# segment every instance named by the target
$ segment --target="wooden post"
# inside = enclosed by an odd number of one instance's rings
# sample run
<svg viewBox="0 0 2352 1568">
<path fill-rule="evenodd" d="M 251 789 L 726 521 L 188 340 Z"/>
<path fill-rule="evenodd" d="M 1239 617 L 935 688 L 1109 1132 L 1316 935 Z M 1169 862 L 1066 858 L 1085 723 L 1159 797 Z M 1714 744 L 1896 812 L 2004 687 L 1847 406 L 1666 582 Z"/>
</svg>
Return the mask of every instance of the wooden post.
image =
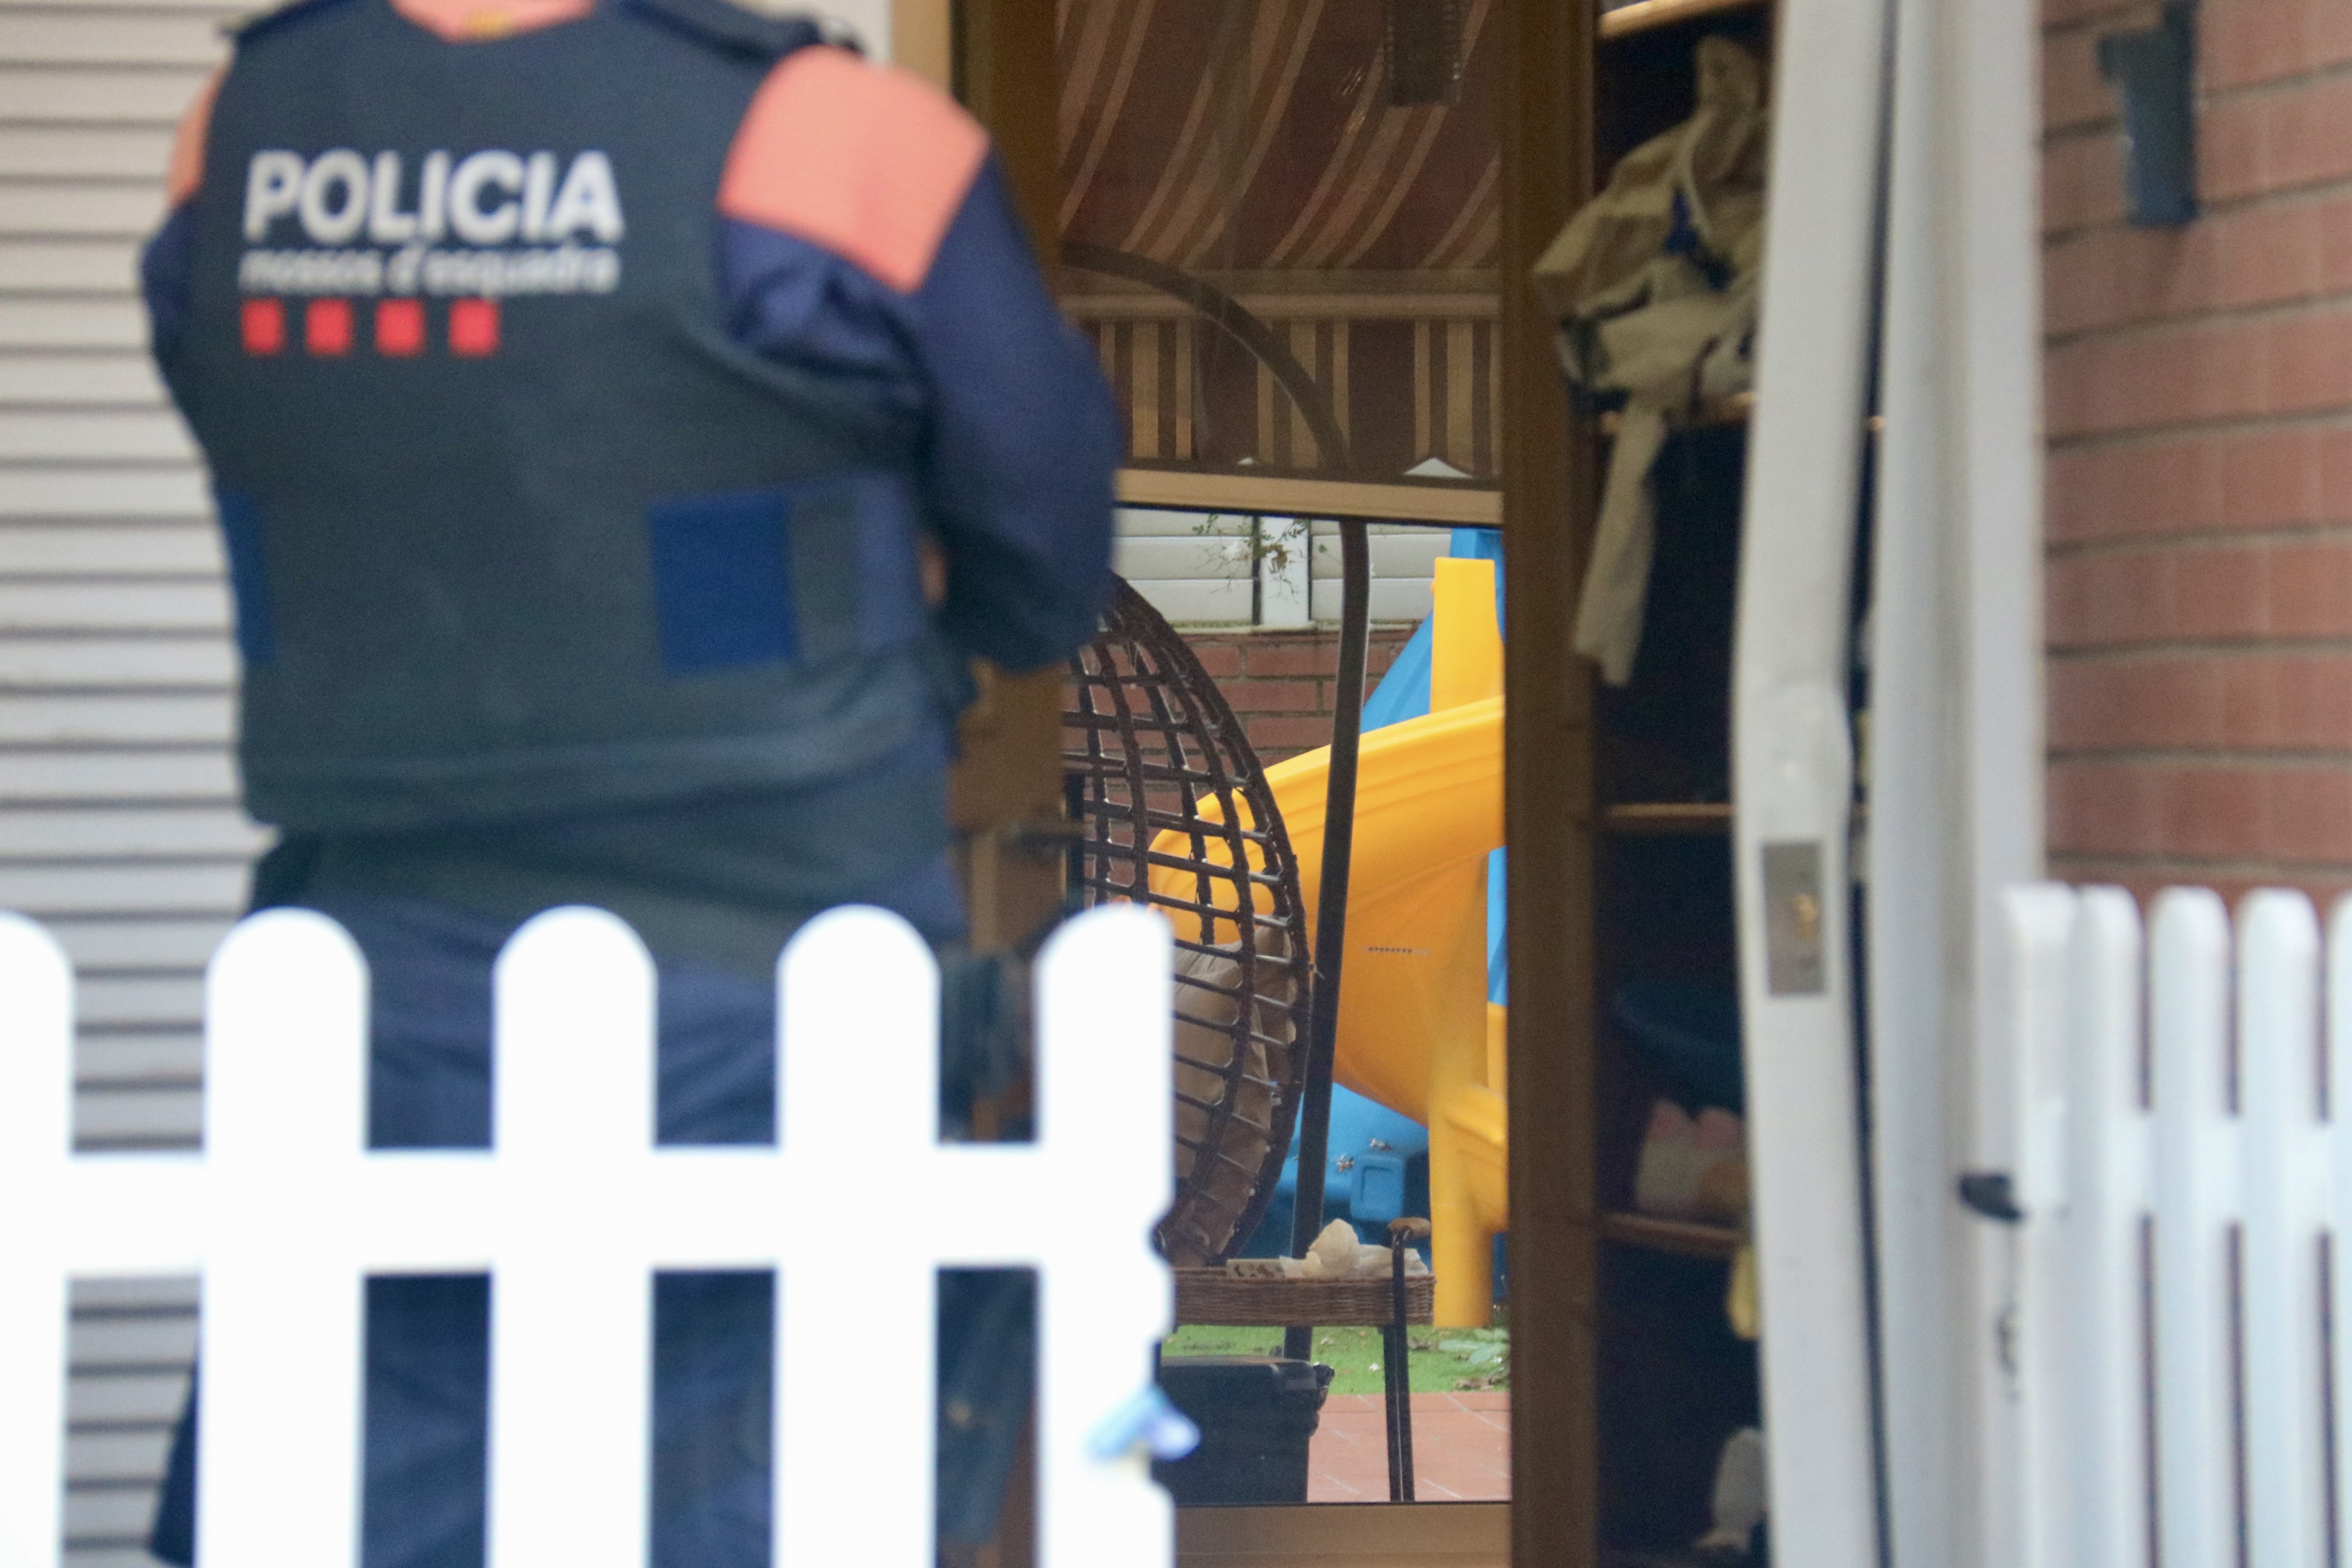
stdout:
<svg viewBox="0 0 2352 1568">
<path fill-rule="evenodd" d="M 1594 7 L 1589 0 L 1500 0 L 1506 79 L 1502 123 L 1501 305 L 1507 699 L 1506 780 L 1511 1005 L 1509 1013 L 1510 1305 L 1513 1335 L 1512 1561 L 1519 1568 L 1592 1568 L 1598 1560 L 1598 1257 L 1594 1184 L 1593 786 L 1591 675 L 1570 646 L 1577 586 L 1589 550 L 1598 455 L 1587 422 L 1572 417 L 1553 351 L 1554 325 L 1531 286 L 1531 266 L 1562 223 L 1592 192 Z"/>
</svg>

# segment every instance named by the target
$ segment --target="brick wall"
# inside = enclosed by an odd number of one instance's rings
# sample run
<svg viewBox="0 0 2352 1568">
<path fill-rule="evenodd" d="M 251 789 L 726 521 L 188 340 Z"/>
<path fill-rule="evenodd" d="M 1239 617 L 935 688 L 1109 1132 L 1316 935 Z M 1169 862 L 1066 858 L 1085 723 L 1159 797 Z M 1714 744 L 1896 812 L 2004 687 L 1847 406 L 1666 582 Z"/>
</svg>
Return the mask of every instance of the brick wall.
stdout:
<svg viewBox="0 0 2352 1568">
<path fill-rule="evenodd" d="M 1330 630 L 1213 632 L 1187 634 L 1187 640 L 1243 722 L 1262 763 L 1274 763 L 1329 742 L 1333 717 L 1332 689 L 1336 682 L 1337 635 Z M 1376 627 L 1371 631 L 1367 692 L 1376 686 L 1411 635 L 1412 627 Z"/>
<path fill-rule="evenodd" d="M 2179 230 L 2134 230 L 2123 224 L 2114 102 L 2093 56 L 2100 34 L 2152 21 L 2155 8 L 2095 0 L 2045 0 L 2045 159 L 2050 849 L 2055 873 L 2149 889 L 2177 880 L 2229 889 L 2277 881 L 2326 894 L 2352 885 L 2352 0 L 2206 0 L 2201 8 L 2200 221 Z"/>
</svg>

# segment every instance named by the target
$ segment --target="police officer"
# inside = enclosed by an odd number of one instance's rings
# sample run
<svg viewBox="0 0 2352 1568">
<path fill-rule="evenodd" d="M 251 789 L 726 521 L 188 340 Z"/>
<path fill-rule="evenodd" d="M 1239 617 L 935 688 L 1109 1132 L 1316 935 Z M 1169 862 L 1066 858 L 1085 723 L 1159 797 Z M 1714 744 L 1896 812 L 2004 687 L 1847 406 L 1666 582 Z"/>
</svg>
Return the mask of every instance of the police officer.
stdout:
<svg viewBox="0 0 2352 1568">
<path fill-rule="evenodd" d="M 282 836 L 256 874 L 256 903 L 313 907 L 341 921 L 370 958 L 375 1014 L 369 1133 L 376 1147 L 484 1146 L 490 1137 L 488 966 L 508 934 L 541 908 L 585 901 L 626 917 L 658 963 L 661 1137 L 670 1142 L 765 1142 L 774 1135 L 772 967 L 782 941 L 814 911 L 852 900 L 894 908 L 939 942 L 963 928 L 945 852 L 944 776 L 969 655 L 1023 670 L 1062 660 L 1092 632 L 1106 584 L 1117 426 L 1101 374 L 1042 286 L 983 132 L 929 88 L 826 44 L 813 23 L 761 18 L 719 0 L 301 0 L 242 29 L 232 62 L 187 119 L 173 155 L 171 213 L 143 262 L 157 361 L 212 467 L 244 655 L 240 750 L 249 811 Z M 363 1557 L 368 1568 L 468 1568 L 482 1557 L 488 1283 L 453 1277 L 370 1283 Z M 653 1559 L 664 1568 L 748 1568 L 769 1562 L 770 1280 L 686 1274 L 656 1286 Z M 961 1427 L 942 1434 L 942 1534 L 985 1538 L 1026 1390 L 1026 1297 L 1002 1278 L 950 1281 L 940 1357 Z M 162 1556 L 192 1553 L 192 1419 L 184 1422 L 156 1533 Z"/>
</svg>

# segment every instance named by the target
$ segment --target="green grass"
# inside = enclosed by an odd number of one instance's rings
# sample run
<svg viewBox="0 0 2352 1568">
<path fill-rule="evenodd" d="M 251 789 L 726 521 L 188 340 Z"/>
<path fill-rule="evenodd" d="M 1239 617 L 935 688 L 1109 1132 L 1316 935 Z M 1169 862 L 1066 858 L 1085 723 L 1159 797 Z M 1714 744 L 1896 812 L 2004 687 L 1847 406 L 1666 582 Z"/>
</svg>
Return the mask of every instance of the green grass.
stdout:
<svg viewBox="0 0 2352 1568">
<path fill-rule="evenodd" d="M 1415 1393 L 1454 1392 L 1466 1383 L 1499 1389 L 1509 1388 L 1507 1328 L 1479 1331 L 1415 1328 L 1409 1331 L 1411 1388 Z M 1336 1369 L 1330 1393 L 1379 1394 L 1384 1391 L 1381 1331 L 1372 1328 L 1318 1328 L 1312 1359 Z M 1214 1355 L 1280 1355 L 1285 1331 L 1279 1328 L 1182 1326 L 1164 1342 L 1163 1352 L 1168 1357 Z M 1473 1355 L 1486 1355 L 1486 1360 L 1473 1362 Z"/>
</svg>

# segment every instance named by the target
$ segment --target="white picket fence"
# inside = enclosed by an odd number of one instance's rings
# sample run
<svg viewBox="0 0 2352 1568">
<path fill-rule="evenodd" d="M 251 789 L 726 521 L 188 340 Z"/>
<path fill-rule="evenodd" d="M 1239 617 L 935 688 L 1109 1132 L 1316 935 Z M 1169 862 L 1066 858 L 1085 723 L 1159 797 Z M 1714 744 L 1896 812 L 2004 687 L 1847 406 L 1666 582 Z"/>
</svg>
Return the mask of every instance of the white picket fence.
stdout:
<svg viewBox="0 0 2352 1568">
<path fill-rule="evenodd" d="M 936 968 L 911 929 L 877 910 L 840 910 L 809 925 L 782 958 L 781 1142 L 773 1147 L 655 1148 L 652 967 L 635 936 L 609 914 L 552 910 L 519 931 L 496 968 L 497 1145 L 490 1151 L 366 1151 L 365 970 L 340 928 L 307 911 L 266 912 L 239 925 L 216 953 L 208 974 L 205 1139 L 202 1155 L 73 1153 L 71 971 L 56 944 L 29 921 L 0 915 L 0 1563 L 14 1568 L 58 1561 L 68 1279 L 200 1273 L 204 1378 L 199 1561 L 238 1568 L 322 1568 L 356 1562 L 362 1282 L 370 1273 L 488 1271 L 494 1278 L 488 1530 L 492 1568 L 637 1568 L 647 1536 L 650 1276 L 655 1269 L 779 1268 L 775 1560 L 793 1568 L 932 1563 L 934 1277 L 944 1267 L 1033 1267 L 1040 1272 L 1039 1549 L 1045 1568 L 1168 1563 L 1171 1510 L 1128 1434 L 1148 1412 L 1152 1351 L 1171 1318 L 1171 1281 L 1148 1235 L 1171 1201 L 1170 941 L 1157 917 L 1115 907 L 1073 921 L 1048 945 L 1038 966 L 1038 1142 L 1020 1146 L 937 1142 Z M 849 1342 L 899 1347 L 887 1356 L 842 1355 Z"/>
<path fill-rule="evenodd" d="M 2119 889 L 2032 886 L 2008 894 L 2012 1051 L 1987 1120 L 2007 1122 L 2018 1210 L 2002 1340 L 2008 1408 L 1991 1412 L 1985 1444 L 2011 1562 L 2031 1568 L 2324 1568 L 2331 1557 L 2329 1495 L 2352 1502 L 2352 899 L 2336 906 L 2325 945 L 2313 905 L 2299 893 L 2264 889 L 2244 900 L 2235 924 L 2213 892 L 2174 889 L 2158 899 L 2146 940 L 2135 902 Z"/>
</svg>

